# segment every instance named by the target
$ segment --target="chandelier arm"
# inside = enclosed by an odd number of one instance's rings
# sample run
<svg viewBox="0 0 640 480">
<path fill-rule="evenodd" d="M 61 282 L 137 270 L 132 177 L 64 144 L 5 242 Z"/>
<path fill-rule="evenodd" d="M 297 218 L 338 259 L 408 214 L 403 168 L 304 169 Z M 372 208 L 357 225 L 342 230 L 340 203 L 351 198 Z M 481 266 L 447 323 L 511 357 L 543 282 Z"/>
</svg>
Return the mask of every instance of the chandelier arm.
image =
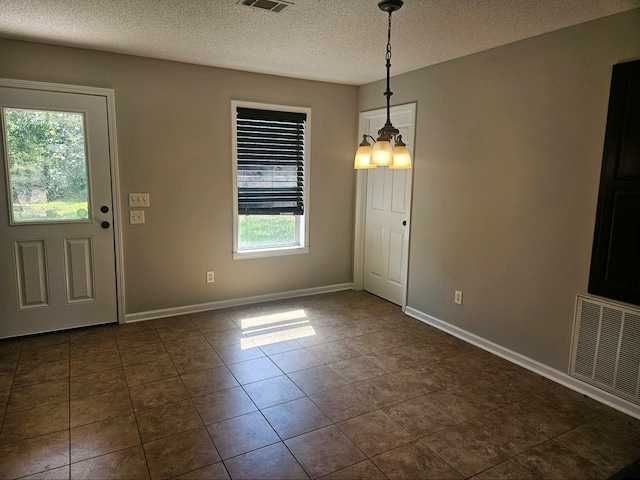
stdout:
<svg viewBox="0 0 640 480">
<path fill-rule="evenodd" d="M 371 139 L 375 144 L 376 140 L 373 136 L 367 134 L 363 134 L 363 140 L 359 146 L 370 146 L 370 145 L 367 140 L 367 138 Z"/>
</svg>

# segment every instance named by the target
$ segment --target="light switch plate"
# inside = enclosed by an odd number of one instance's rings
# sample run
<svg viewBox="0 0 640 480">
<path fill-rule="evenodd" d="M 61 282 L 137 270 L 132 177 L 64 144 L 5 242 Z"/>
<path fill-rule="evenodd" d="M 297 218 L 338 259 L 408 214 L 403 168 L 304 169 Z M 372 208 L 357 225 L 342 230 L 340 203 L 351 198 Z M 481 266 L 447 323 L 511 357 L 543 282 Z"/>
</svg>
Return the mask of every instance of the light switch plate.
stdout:
<svg viewBox="0 0 640 480">
<path fill-rule="evenodd" d="M 129 207 L 149 207 L 149 193 L 129 193 Z"/>
<path fill-rule="evenodd" d="M 133 210 L 129 212 L 130 214 L 130 224 L 144 224 L 145 222 L 145 212 L 142 210 Z"/>
</svg>

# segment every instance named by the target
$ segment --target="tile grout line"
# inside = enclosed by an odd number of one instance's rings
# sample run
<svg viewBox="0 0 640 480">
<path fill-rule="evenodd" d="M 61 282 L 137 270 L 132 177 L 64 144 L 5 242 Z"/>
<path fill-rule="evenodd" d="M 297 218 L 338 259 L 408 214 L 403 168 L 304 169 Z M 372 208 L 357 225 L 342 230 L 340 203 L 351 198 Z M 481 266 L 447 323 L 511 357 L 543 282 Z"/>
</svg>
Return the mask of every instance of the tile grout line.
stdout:
<svg viewBox="0 0 640 480">
<path fill-rule="evenodd" d="M 131 391 L 126 374 L 124 365 L 122 361 L 122 357 L 117 335 L 114 329 L 113 333 L 119 360 L 122 370 L 125 382 L 130 403 L 140 442 L 140 447 L 145 463 L 146 470 L 150 479 L 152 478 L 147 457 L 146 451 L 143 444 L 138 421 L 137 413 L 134 408 L 133 401 L 131 395 Z M 155 332 L 155 325 L 152 324 L 154 328 Z"/>
<path fill-rule="evenodd" d="M 71 417 L 72 415 L 72 406 L 71 402 L 72 398 L 71 387 L 71 364 L 72 360 L 71 355 L 71 339 L 69 335 L 68 371 L 68 434 L 68 476 L 69 480 L 71 480 L 72 476 L 72 459 L 71 455 L 72 443 L 72 429 L 71 431 L 72 421 Z"/>
<path fill-rule="evenodd" d="M 202 427 L 198 427 L 189 431 L 192 431 L 200 428 L 204 428 L 206 433 L 212 444 L 220 460 L 228 474 L 229 474 L 228 470 L 225 464 L 223 463 L 221 454 L 212 437 L 203 418 L 200 412 L 196 407 L 193 401 L 193 397 L 185 385 L 183 380 L 182 375 L 179 371 L 175 363 L 173 358 L 169 352 L 162 337 L 158 334 L 165 349 L 177 373 L 181 383 L 183 387 L 189 396 L 189 400 L 194 409 L 198 415 L 202 423 Z M 207 340 L 202 333 L 198 327 L 188 315 L 185 315 L 198 331 L 200 336 L 206 341 L 219 358 L 219 356 L 213 347 Z M 205 468 L 214 464 L 210 464 L 203 467 L 199 467 L 191 471 L 196 471 L 202 468 Z M 178 475 L 183 475 L 189 472 L 185 472 Z M 154 328 L 156 328 L 156 332 L 158 331 L 154 323 Z M 168 438 L 172 435 L 167 436 L 163 438 Z M 147 461 L 147 467 L 149 467 Z M 146 460 L 146 454 L 145 457 Z"/>
<path fill-rule="evenodd" d="M 9 401 L 14 389 L 15 379 L 22 352 L 24 345 L 23 340 L 20 340 L 19 350 L 17 356 L 16 363 L 13 370 L 13 375 L 10 386 L 8 390 L 7 400 L 4 411 L 2 419 L 2 424 L 0 424 L 0 438 L 6 426 L 6 418 L 8 413 L 9 407 Z"/>
</svg>

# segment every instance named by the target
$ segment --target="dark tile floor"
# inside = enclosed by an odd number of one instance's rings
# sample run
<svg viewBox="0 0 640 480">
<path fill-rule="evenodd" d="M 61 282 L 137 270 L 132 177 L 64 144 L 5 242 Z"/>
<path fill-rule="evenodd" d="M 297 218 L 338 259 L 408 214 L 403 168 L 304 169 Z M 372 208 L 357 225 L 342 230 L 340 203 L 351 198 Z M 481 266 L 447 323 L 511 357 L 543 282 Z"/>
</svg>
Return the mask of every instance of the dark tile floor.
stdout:
<svg viewBox="0 0 640 480">
<path fill-rule="evenodd" d="M 348 291 L 118 326 L 104 326 L 0 342 L 0 478 L 67 478 L 302 479 L 306 478 L 475 479 L 604 479 L 640 457 L 640 422 L 402 314 L 399 308 L 366 293 Z"/>
</svg>

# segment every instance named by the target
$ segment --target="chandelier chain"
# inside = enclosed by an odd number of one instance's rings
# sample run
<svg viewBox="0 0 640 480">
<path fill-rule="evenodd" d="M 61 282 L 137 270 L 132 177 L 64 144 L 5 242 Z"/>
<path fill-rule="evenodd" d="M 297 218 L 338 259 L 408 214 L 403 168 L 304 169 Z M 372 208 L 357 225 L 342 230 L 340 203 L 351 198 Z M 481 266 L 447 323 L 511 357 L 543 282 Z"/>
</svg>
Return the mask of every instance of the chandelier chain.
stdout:
<svg viewBox="0 0 640 480">
<path fill-rule="evenodd" d="M 391 47 L 391 22 L 392 12 L 389 10 L 388 17 L 388 35 L 385 58 L 386 60 L 386 90 L 384 94 L 386 98 L 386 103 L 387 117 L 385 125 L 379 132 L 387 131 L 385 135 L 390 135 L 395 129 L 391 123 L 390 116 L 390 98 L 393 94 L 390 88 Z"/>
<path fill-rule="evenodd" d="M 386 54 L 385 59 L 390 61 L 391 57 L 391 12 L 389 12 L 388 19 L 388 37 L 386 49 Z"/>
</svg>

